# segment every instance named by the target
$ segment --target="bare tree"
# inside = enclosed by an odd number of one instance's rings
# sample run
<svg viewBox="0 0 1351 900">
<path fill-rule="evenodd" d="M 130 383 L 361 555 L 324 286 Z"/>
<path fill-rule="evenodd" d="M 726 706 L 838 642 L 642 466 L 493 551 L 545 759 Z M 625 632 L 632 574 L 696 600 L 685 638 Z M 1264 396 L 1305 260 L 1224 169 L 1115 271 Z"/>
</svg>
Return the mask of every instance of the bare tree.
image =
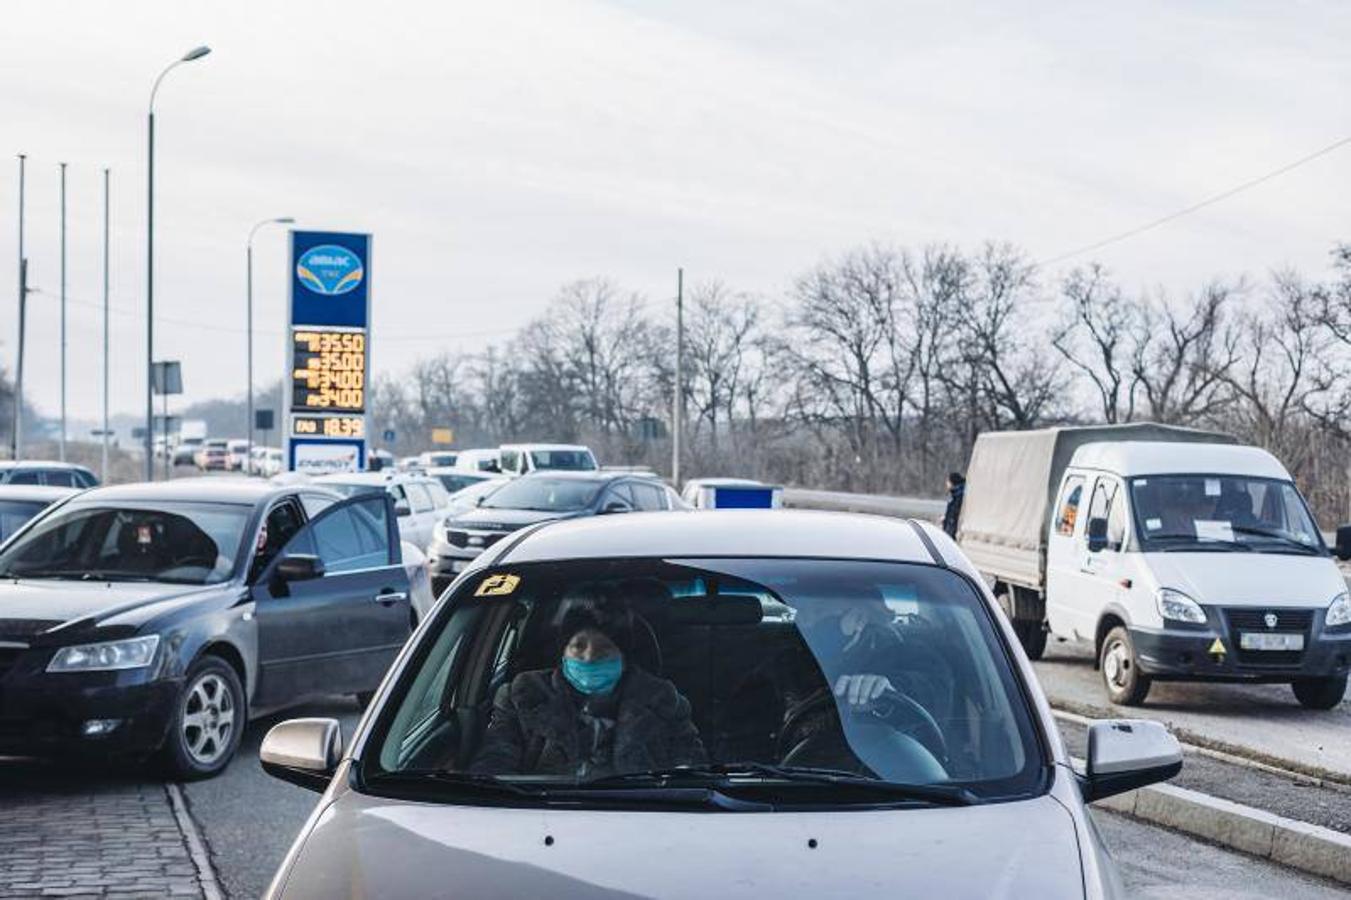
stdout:
<svg viewBox="0 0 1351 900">
<path fill-rule="evenodd" d="M 1157 422 L 1180 424 L 1195 423 L 1212 415 L 1227 399 L 1228 375 L 1239 359 L 1238 335 L 1228 324 L 1227 314 L 1231 299 L 1244 288 L 1212 281 L 1183 305 L 1176 305 L 1163 298 L 1141 306 L 1130 366 L 1131 375 L 1138 386 L 1146 417 Z"/>
<path fill-rule="evenodd" d="M 1095 263 L 1070 272 L 1061 285 L 1061 294 L 1066 307 L 1063 320 L 1051 335 L 1051 344 L 1071 365 L 1089 381 L 1097 397 L 1103 420 L 1109 424 L 1134 419 L 1137 390 L 1141 377 L 1130 368 L 1135 342 L 1144 337 L 1141 306 L 1126 299 L 1118 286 L 1112 283 L 1105 268 Z"/>
</svg>

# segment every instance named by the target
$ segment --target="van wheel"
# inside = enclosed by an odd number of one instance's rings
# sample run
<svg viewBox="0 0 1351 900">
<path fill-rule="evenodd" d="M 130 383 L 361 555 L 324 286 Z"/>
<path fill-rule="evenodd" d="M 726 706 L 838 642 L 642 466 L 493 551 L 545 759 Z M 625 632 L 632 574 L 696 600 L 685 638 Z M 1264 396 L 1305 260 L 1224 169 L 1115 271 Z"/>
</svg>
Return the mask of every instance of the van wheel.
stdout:
<svg viewBox="0 0 1351 900">
<path fill-rule="evenodd" d="M 1013 627 L 1023 648 L 1030 659 L 1035 661 L 1042 658 L 1047 642 L 1047 632 L 1042 622 L 1025 620 L 1013 620 Z"/>
<path fill-rule="evenodd" d="M 1301 705 L 1307 709 L 1330 710 L 1340 704 L 1345 694 L 1348 682 L 1347 675 L 1330 677 L 1301 679 L 1294 681 L 1291 686 L 1294 694 Z"/>
<path fill-rule="evenodd" d="M 197 660 L 189 669 L 175 709 L 170 732 L 161 751 L 163 765 L 168 775 L 176 780 L 187 781 L 213 777 L 226 767 L 238 748 L 247 719 L 244 692 L 235 669 L 221 658 L 208 655 Z"/>
<path fill-rule="evenodd" d="M 1136 654 L 1128 630 L 1123 626 L 1116 626 L 1109 632 L 1103 642 L 1099 659 L 1099 666 L 1109 698 L 1114 704 L 1133 706 L 1142 705 L 1151 687 L 1151 678 L 1140 671 Z"/>
</svg>

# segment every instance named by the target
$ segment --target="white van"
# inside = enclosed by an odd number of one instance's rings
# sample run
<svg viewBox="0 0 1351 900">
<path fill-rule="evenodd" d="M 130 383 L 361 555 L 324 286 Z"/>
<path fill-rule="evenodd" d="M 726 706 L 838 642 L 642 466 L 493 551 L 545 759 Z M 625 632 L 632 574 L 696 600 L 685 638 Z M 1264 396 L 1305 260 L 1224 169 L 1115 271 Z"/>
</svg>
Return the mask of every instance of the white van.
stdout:
<svg viewBox="0 0 1351 900">
<path fill-rule="evenodd" d="M 592 451 L 587 447 L 580 445 L 552 444 L 504 444 L 499 448 L 500 460 L 500 470 L 505 474 L 522 475 L 537 471 L 593 471 L 599 468 Z"/>
<path fill-rule="evenodd" d="M 996 541 L 963 513 L 961 537 L 991 564 L 981 565 L 1005 604 L 1026 619 L 1030 592 L 1039 590 L 1046 632 L 1059 638 L 1093 642 L 1106 690 L 1113 703 L 1142 704 L 1154 680 L 1205 680 L 1289 683 L 1302 706 L 1328 710 L 1342 701 L 1351 664 L 1351 604 L 1344 581 L 1301 494 L 1280 462 L 1261 448 L 1222 443 L 1115 440 L 1080 443 L 1062 470 L 1043 531 L 1044 577 L 1040 585 L 992 577 Z M 967 484 L 970 503 L 990 467 L 972 456 L 977 485 Z M 1018 492 L 1007 483 L 1000 501 L 1010 513 Z M 1017 552 L 1009 540 L 999 551 L 1008 562 Z"/>
</svg>

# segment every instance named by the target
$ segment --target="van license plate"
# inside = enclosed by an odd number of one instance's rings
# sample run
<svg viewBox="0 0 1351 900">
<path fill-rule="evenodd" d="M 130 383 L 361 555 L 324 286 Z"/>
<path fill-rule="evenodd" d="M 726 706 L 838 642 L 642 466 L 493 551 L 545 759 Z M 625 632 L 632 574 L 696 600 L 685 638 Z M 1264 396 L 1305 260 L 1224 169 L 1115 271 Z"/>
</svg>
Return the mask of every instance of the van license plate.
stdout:
<svg viewBox="0 0 1351 900">
<path fill-rule="evenodd" d="M 1300 633 L 1260 632 L 1241 632 L 1240 637 L 1240 648 L 1246 650 L 1269 651 L 1302 651 L 1304 647 L 1304 635 Z"/>
</svg>

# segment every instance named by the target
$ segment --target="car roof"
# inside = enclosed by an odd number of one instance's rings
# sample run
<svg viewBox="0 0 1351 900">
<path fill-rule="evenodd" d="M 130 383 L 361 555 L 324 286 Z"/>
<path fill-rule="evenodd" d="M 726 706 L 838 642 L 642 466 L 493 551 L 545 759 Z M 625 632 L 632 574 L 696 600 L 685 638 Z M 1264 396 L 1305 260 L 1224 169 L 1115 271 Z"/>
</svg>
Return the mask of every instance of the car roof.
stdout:
<svg viewBox="0 0 1351 900">
<path fill-rule="evenodd" d="M 66 469 L 86 471 L 91 471 L 85 466 L 67 462 L 48 460 L 7 460 L 0 462 L 0 469 L 6 470 L 30 468 L 57 469 Z"/>
<path fill-rule="evenodd" d="M 590 448 L 584 445 L 566 444 L 538 443 L 518 443 L 516 444 L 504 444 L 498 449 L 507 450 L 557 450 L 580 451 L 590 452 Z"/>
<path fill-rule="evenodd" d="M 519 476 L 516 480 L 525 479 L 529 480 L 552 479 L 604 482 L 622 479 L 629 479 L 650 481 L 652 477 L 632 472 L 617 472 L 603 469 L 597 470 L 564 470 L 547 469 L 530 472 Z"/>
<path fill-rule="evenodd" d="M 675 512 L 642 512 L 564 520 L 528 533 L 495 560 L 495 565 L 588 558 L 643 557 L 778 557 L 888 560 L 934 564 L 934 557 L 909 520 L 860 514 L 805 510 L 696 510 Z"/>
<path fill-rule="evenodd" d="M 1233 444 L 1141 441 L 1088 442 L 1077 449 L 1070 462 L 1071 467 L 1098 469 L 1124 476 L 1179 474 L 1229 474 L 1286 480 L 1291 476 L 1276 458 L 1262 448 Z"/>
<path fill-rule="evenodd" d="M 176 479 L 165 482 L 141 482 L 94 488 L 82 493 L 81 500 L 100 501 L 174 501 L 255 504 L 273 497 L 295 492 L 296 485 L 278 485 L 268 481 L 240 476 L 236 477 L 199 477 Z"/>
<path fill-rule="evenodd" d="M 26 485 L 11 485 L 5 484 L 0 486 L 0 500 L 10 500 L 51 502 L 79 492 L 82 489 L 56 486 Z"/>
<path fill-rule="evenodd" d="M 361 472 L 339 473 L 317 476 L 313 478 L 313 482 L 321 485 L 325 483 L 356 484 L 379 486 L 406 481 L 419 481 L 426 480 L 427 476 L 420 471 L 378 471 L 376 472 Z"/>
</svg>

